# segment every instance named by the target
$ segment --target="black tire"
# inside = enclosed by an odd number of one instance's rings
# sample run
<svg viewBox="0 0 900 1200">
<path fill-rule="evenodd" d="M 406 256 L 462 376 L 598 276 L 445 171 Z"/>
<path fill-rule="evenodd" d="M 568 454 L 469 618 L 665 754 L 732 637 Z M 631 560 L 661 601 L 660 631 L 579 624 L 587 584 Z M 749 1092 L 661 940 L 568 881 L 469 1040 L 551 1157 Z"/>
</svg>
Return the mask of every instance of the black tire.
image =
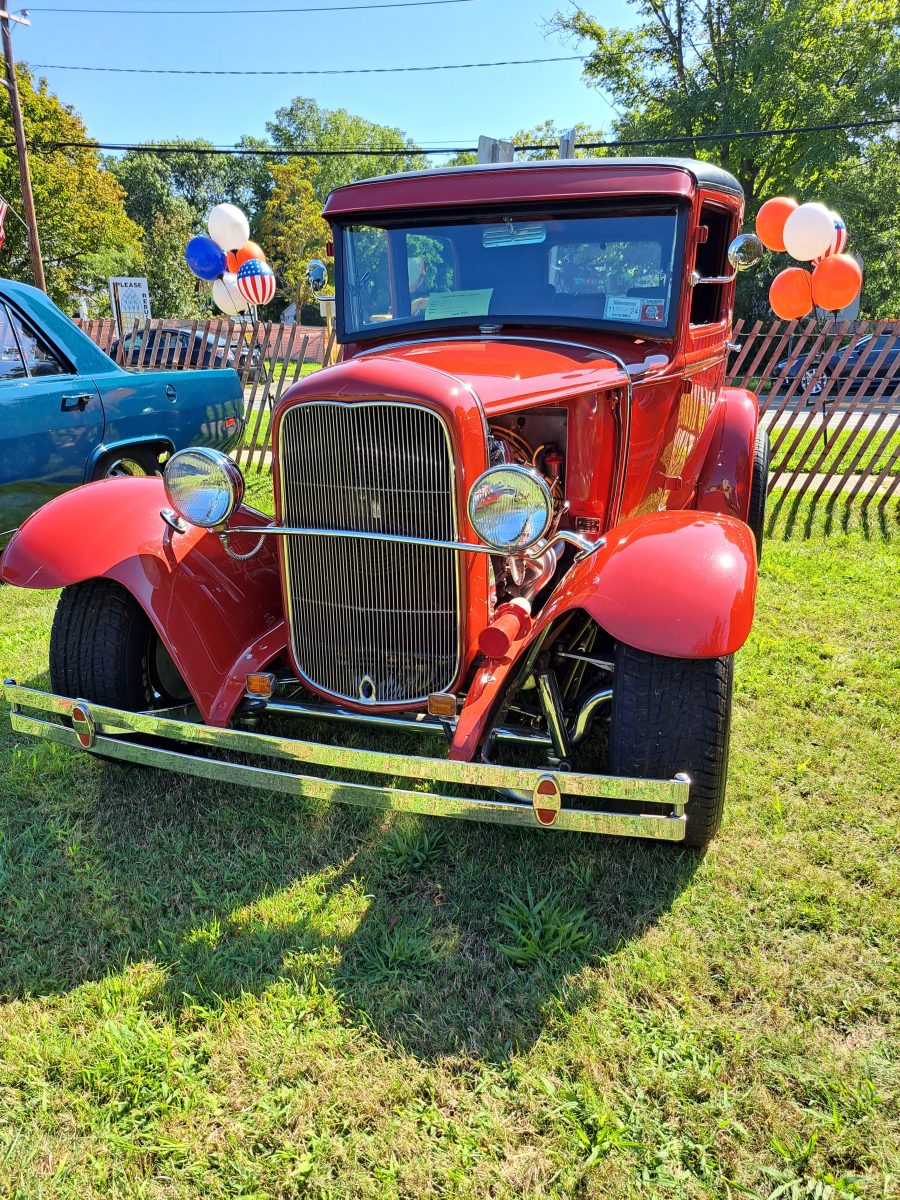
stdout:
<svg viewBox="0 0 900 1200">
<path fill-rule="evenodd" d="M 686 660 L 656 656 L 619 643 L 615 647 L 615 669 L 610 723 L 609 760 L 613 775 L 669 779 L 684 771 L 692 778 L 684 845 L 704 848 L 718 831 L 723 811 L 729 750 L 733 669 L 732 655 L 713 659 Z"/>
<path fill-rule="evenodd" d="M 98 463 L 93 472 L 92 480 L 123 476 L 129 477 L 160 476 L 162 472 L 158 452 L 146 446 L 127 447 L 104 456 Z"/>
<path fill-rule="evenodd" d="M 770 442 L 768 432 L 761 428 L 757 430 L 747 522 L 754 536 L 756 542 L 757 562 L 761 561 L 763 545 L 770 456 Z"/>
<path fill-rule="evenodd" d="M 63 588 L 53 621 L 50 645 L 50 673 L 54 693 L 128 711 L 140 711 L 188 700 L 187 690 L 144 611 L 128 591 L 113 581 L 98 579 Z"/>
</svg>

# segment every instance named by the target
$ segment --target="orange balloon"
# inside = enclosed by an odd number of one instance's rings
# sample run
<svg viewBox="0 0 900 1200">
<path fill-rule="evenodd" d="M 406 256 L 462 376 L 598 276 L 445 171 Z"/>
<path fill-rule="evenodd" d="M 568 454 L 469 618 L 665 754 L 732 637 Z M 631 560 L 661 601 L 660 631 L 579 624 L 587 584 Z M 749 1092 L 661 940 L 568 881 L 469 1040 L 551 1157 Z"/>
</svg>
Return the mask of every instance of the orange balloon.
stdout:
<svg viewBox="0 0 900 1200">
<path fill-rule="evenodd" d="M 788 320 L 804 317 L 812 311 L 813 305 L 810 274 L 801 268 L 786 268 L 774 278 L 770 287 L 769 298 L 771 307 L 776 316 Z"/>
<path fill-rule="evenodd" d="M 238 250 L 229 252 L 226 256 L 226 265 L 228 271 L 236 274 L 242 264 L 251 259 L 258 259 L 265 262 L 266 257 L 260 246 L 254 242 L 249 241 Z"/>
<path fill-rule="evenodd" d="M 758 212 L 755 225 L 757 235 L 769 251 L 785 252 L 783 236 L 785 223 L 792 212 L 799 207 L 798 201 L 790 197 L 780 196 L 766 201 Z"/>
<path fill-rule="evenodd" d="M 840 310 L 855 300 L 862 286 L 862 271 L 856 260 L 848 254 L 837 254 L 823 259 L 815 268 L 812 275 L 812 296 L 816 304 L 821 308 L 832 311 Z"/>
</svg>

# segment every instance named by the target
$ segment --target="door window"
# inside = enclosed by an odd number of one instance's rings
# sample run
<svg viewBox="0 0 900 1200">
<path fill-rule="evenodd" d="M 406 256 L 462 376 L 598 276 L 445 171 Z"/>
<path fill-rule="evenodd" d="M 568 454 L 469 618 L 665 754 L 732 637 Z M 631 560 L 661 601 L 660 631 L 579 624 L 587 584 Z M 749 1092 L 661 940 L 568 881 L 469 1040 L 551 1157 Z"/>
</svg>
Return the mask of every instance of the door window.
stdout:
<svg viewBox="0 0 900 1200">
<path fill-rule="evenodd" d="M 4 306 L 0 304 L 0 382 L 26 377 L 27 373 L 11 321 L 9 312 Z"/>
<path fill-rule="evenodd" d="M 40 335 L 26 326 L 13 310 L 5 309 L 12 323 L 21 348 L 28 374 L 34 377 L 44 377 L 70 373 Z"/>
</svg>

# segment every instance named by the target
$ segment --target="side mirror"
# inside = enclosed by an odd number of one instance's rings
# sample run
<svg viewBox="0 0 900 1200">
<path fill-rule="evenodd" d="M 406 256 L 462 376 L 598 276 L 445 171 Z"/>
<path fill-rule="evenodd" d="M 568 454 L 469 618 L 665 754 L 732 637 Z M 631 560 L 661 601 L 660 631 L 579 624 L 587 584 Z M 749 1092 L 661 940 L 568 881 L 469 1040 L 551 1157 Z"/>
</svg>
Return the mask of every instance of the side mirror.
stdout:
<svg viewBox="0 0 900 1200">
<path fill-rule="evenodd" d="M 732 240 L 728 247 L 727 254 L 728 261 L 737 272 L 742 272 L 754 267 L 761 261 L 764 251 L 763 245 L 758 237 L 754 234 L 740 234 Z"/>
<path fill-rule="evenodd" d="M 328 278 L 327 268 L 324 262 L 319 259 L 313 259 L 307 264 L 306 271 L 306 280 L 311 292 L 316 296 L 324 290 L 327 284 Z"/>
<path fill-rule="evenodd" d="M 691 288 L 704 284 L 723 285 L 734 281 L 739 273 L 756 266 L 763 256 L 764 248 L 758 237 L 753 234 L 740 234 L 732 240 L 727 249 L 727 258 L 733 270 L 732 275 L 702 277 L 696 270 L 692 272 L 689 281 Z"/>
</svg>

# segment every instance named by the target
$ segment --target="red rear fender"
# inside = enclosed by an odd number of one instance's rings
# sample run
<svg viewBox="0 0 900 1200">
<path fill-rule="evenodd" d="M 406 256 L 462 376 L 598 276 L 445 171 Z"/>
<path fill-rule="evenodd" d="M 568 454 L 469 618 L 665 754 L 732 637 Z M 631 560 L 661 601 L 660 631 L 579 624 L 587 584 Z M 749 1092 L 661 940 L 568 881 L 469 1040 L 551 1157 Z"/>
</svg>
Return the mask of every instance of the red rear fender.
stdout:
<svg viewBox="0 0 900 1200">
<path fill-rule="evenodd" d="M 270 538 L 265 541 L 259 554 L 244 563 L 228 557 L 218 536 L 192 526 L 183 534 L 173 531 L 158 514 L 168 504 L 161 479 L 154 478 L 107 479 L 65 493 L 31 515 L 14 536 L 0 560 L 0 578 L 15 586 L 47 589 L 64 587 L 93 578 L 109 578 L 123 585 L 143 607 L 169 651 L 206 721 L 224 726 L 244 692 L 246 673 L 262 669 L 285 649 L 287 643 L 276 554 Z M 251 509 L 240 509 L 241 524 L 266 524 L 269 519 Z M 243 552 L 251 547 L 245 537 L 234 548 Z"/>
<path fill-rule="evenodd" d="M 759 409 L 757 397 L 751 392 L 741 389 L 723 389 L 718 427 L 698 479 L 695 507 L 699 510 L 733 516 L 745 521 L 748 517 Z"/>
</svg>

